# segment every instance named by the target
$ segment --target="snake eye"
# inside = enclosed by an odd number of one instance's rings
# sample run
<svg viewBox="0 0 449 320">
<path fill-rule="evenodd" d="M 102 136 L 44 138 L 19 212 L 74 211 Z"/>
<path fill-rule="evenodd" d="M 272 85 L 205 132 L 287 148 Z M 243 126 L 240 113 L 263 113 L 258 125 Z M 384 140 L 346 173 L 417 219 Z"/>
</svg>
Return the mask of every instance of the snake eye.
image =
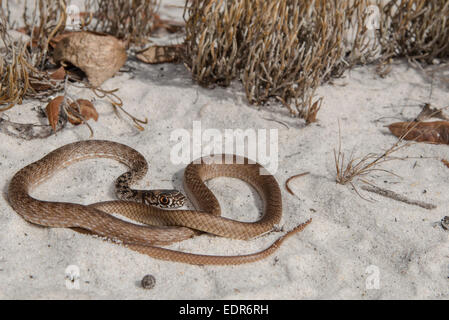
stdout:
<svg viewBox="0 0 449 320">
<path fill-rule="evenodd" d="M 163 205 L 168 205 L 170 201 L 169 201 L 168 197 L 164 196 L 161 196 L 159 199 L 160 203 Z"/>
</svg>

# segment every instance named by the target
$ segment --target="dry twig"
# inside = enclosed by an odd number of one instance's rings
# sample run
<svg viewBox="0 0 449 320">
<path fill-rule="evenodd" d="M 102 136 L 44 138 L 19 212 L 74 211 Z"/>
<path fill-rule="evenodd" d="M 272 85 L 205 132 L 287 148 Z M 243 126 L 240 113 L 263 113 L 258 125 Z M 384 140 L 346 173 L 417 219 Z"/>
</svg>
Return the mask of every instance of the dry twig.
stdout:
<svg viewBox="0 0 449 320">
<path fill-rule="evenodd" d="M 368 186 L 366 185 L 361 187 L 362 189 L 366 191 L 375 193 L 385 197 L 412 205 L 414 205 L 430 210 L 434 209 L 437 207 L 435 205 L 420 201 L 416 200 L 411 200 L 404 196 L 394 192 L 390 190 L 385 189 L 375 186 L 372 185 Z"/>
</svg>

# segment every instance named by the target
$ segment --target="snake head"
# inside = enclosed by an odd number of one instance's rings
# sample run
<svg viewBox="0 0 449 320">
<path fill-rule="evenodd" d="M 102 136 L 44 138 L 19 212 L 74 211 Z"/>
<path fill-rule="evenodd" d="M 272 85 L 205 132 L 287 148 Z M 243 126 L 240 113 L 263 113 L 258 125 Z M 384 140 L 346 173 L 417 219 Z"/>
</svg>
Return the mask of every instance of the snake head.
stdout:
<svg viewBox="0 0 449 320">
<path fill-rule="evenodd" d="M 145 193 L 143 196 L 144 203 L 152 206 L 156 206 L 162 208 L 178 208 L 183 206 L 185 202 L 186 198 L 180 191 L 176 190 L 152 190 L 152 191 Z"/>
</svg>

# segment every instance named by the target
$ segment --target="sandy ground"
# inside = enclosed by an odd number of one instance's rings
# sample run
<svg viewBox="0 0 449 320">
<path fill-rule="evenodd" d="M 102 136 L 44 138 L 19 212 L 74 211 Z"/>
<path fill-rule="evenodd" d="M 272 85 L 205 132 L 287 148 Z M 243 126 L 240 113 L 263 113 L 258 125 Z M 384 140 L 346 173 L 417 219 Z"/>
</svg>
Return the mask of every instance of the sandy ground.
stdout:
<svg viewBox="0 0 449 320">
<path fill-rule="evenodd" d="M 105 83 L 104 88 L 120 88 L 119 94 L 127 111 L 149 122 L 141 133 L 127 120 L 118 118 L 107 103 L 97 99 L 95 105 L 100 114 L 99 122 L 90 122 L 97 139 L 107 139 L 127 144 L 141 152 L 150 163 L 150 172 L 139 187 L 182 189 L 183 164 L 172 164 L 169 153 L 177 142 L 169 139 L 175 129 L 193 130 L 193 121 L 201 121 L 202 129 L 277 129 L 279 151 L 276 178 L 281 186 L 284 210 L 281 225 L 288 230 L 312 217 L 313 223 L 301 233 L 292 237 L 271 257 L 252 264 L 237 266 L 194 266 L 157 260 L 116 245 L 66 229 L 45 228 L 29 224 L 13 211 L 7 200 L 8 183 L 16 171 L 66 143 L 90 138 L 87 127 L 71 127 L 45 140 L 25 141 L 2 135 L 0 149 L 2 199 L 0 206 L 0 299 L 30 298 L 49 299 L 55 298 L 213 299 L 387 299 L 405 298 L 449 299 L 449 233 L 438 223 L 447 213 L 449 198 L 446 192 L 449 170 L 439 160 L 449 158 L 447 146 L 416 144 L 400 150 L 394 156 L 410 158 L 387 162 L 381 167 L 395 173 L 374 172 L 365 178 L 379 186 L 438 206 L 433 210 L 427 210 L 361 191 L 361 181 L 353 181 L 365 201 L 349 186 L 337 185 L 333 150 L 338 147 L 339 121 L 341 129 L 342 151 L 360 156 L 370 153 L 382 153 L 397 141 L 384 126 L 393 122 L 413 119 L 420 112 L 419 103 L 430 102 L 439 108 L 447 105 L 447 87 L 435 82 L 430 99 L 430 82 L 421 73 L 401 62 L 396 63 L 388 76 L 382 80 L 371 67 L 360 67 L 346 73 L 344 77 L 320 88 L 318 94 L 325 99 L 316 124 L 305 127 L 302 121 L 292 118 L 276 103 L 260 109 L 247 104 L 241 84 L 237 83 L 228 88 L 205 89 L 195 85 L 183 65 L 145 65 L 130 59 L 127 64 L 135 70 L 119 74 Z M 89 160 L 70 167 L 40 186 L 32 195 L 40 199 L 86 204 L 114 198 L 113 181 L 126 168 L 111 160 Z M 257 220 L 262 208 L 256 193 L 242 181 L 218 177 L 208 183 L 219 199 L 226 217 L 247 221 Z M 256 252 L 270 245 L 280 234 L 276 232 L 250 241 L 233 240 L 203 235 L 169 247 L 197 253 L 232 255 Z M 38 114 L 29 111 L 41 105 L 32 100 L 6 113 L 12 121 L 38 122 Z M 66 288 L 65 270 L 70 265 L 78 266 L 80 273 L 79 290 Z M 145 274 L 153 274 L 158 282 L 152 290 L 142 290 L 140 281 Z M 290 176 L 306 171 L 312 174 L 291 182 L 292 197 L 283 186 Z M 94 98 L 89 91 L 71 88 L 70 93 L 85 98 Z"/>
</svg>

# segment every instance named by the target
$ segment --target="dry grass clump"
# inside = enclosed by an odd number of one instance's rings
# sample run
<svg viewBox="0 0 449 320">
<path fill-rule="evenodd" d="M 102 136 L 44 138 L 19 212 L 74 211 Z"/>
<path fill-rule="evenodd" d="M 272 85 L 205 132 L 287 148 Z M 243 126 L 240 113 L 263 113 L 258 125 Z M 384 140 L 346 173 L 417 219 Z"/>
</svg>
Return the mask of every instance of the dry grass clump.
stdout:
<svg viewBox="0 0 449 320">
<path fill-rule="evenodd" d="M 59 33 L 64 32 L 67 15 L 66 14 L 66 0 L 36 0 L 32 9 L 28 8 L 28 1 L 26 1 L 22 18 L 24 25 L 25 26 L 19 30 L 29 36 L 31 40 L 30 49 L 30 61 L 32 65 L 40 69 L 43 69 L 47 61 L 50 41 Z"/>
<path fill-rule="evenodd" d="M 184 15 L 188 14 L 188 19 L 186 22 L 186 50 L 184 59 L 187 66 L 192 73 L 194 79 L 201 85 L 206 86 L 213 84 L 217 84 L 225 86 L 229 85 L 231 81 L 237 77 L 242 66 L 245 55 L 245 51 L 248 45 L 245 40 L 242 31 L 246 22 L 244 14 L 245 9 L 248 5 L 248 1 L 219 1 L 209 1 L 193 0 L 190 5 L 186 1 L 186 10 Z"/>
<path fill-rule="evenodd" d="M 424 0 L 349 0 L 345 1 L 303 0 L 237 0 L 233 1 L 219 0 L 192 0 L 186 7 L 186 49 L 184 60 L 196 81 L 203 86 L 219 85 L 228 86 L 233 79 L 242 80 L 249 102 L 260 105 L 273 96 L 289 108 L 292 114 L 313 122 L 321 102 L 315 96 L 316 89 L 325 81 L 342 74 L 344 70 L 358 64 L 364 64 L 380 59 L 386 65 L 391 57 L 407 57 L 414 61 L 434 62 L 435 59 L 449 58 L 449 24 L 447 20 L 449 13 L 449 2 L 441 0 L 428 1 Z"/>
<path fill-rule="evenodd" d="M 5 111 L 17 104 L 21 104 L 24 97 L 37 98 L 41 98 L 61 89 L 61 87 L 56 81 L 52 81 L 47 73 L 41 72 L 37 66 L 41 64 L 42 54 L 32 51 L 32 44 L 19 41 L 14 42 L 7 33 L 8 27 L 7 19 L 5 15 L 4 8 L 0 5 L 0 42 L 1 46 L 0 65 L 0 73 L 2 76 L 0 84 L 0 111 Z M 42 41 L 48 42 L 49 37 Z"/>
<path fill-rule="evenodd" d="M 89 27 L 90 30 L 109 34 L 127 42 L 129 44 L 145 44 L 154 28 L 154 17 L 158 7 L 159 0 L 117 0 L 113 1 L 105 0 L 86 0 L 86 7 L 90 11 L 94 12 L 94 19 Z"/>
<path fill-rule="evenodd" d="M 428 63 L 432 63 L 434 59 L 449 58 L 449 25 L 448 21 L 449 13 L 449 2 L 445 0 L 434 0 L 430 1 L 424 0 L 390 0 L 384 5 L 382 9 L 381 38 L 384 55 L 388 57 L 406 57 L 411 59 Z"/>
<path fill-rule="evenodd" d="M 320 107 L 321 101 L 315 97 L 315 91 L 324 81 L 339 74 L 351 64 L 362 61 L 362 47 L 367 45 L 366 36 L 366 28 L 359 27 L 350 43 L 344 43 L 346 29 L 351 27 L 353 17 L 356 10 L 363 11 L 367 6 L 367 1 L 323 1 L 275 0 L 271 1 L 255 0 L 238 0 L 234 1 L 212 0 L 207 1 L 195 0 L 186 6 L 186 50 L 184 60 L 197 82 L 204 86 L 216 84 L 227 86 L 233 79 L 240 79 L 243 83 L 249 102 L 260 105 L 275 97 L 290 109 L 292 114 L 313 122 Z M 358 14 L 356 21 L 360 25 L 364 23 L 366 14 Z"/>
<path fill-rule="evenodd" d="M 344 8 L 344 2 L 316 1 L 261 1 L 251 1 L 249 11 L 250 23 L 242 30 L 250 36 L 248 54 L 244 66 L 242 80 L 250 103 L 263 104 L 271 97 L 275 97 L 288 107 L 292 114 L 296 114 L 307 120 L 311 118 L 314 112 L 309 112 L 309 107 L 313 107 L 315 91 L 321 84 L 323 80 L 336 66 L 340 60 L 342 50 L 341 39 L 343 30 Z M 296 109 L 290 108 L 291 103 L 295 105 Z"/>
</svg>

